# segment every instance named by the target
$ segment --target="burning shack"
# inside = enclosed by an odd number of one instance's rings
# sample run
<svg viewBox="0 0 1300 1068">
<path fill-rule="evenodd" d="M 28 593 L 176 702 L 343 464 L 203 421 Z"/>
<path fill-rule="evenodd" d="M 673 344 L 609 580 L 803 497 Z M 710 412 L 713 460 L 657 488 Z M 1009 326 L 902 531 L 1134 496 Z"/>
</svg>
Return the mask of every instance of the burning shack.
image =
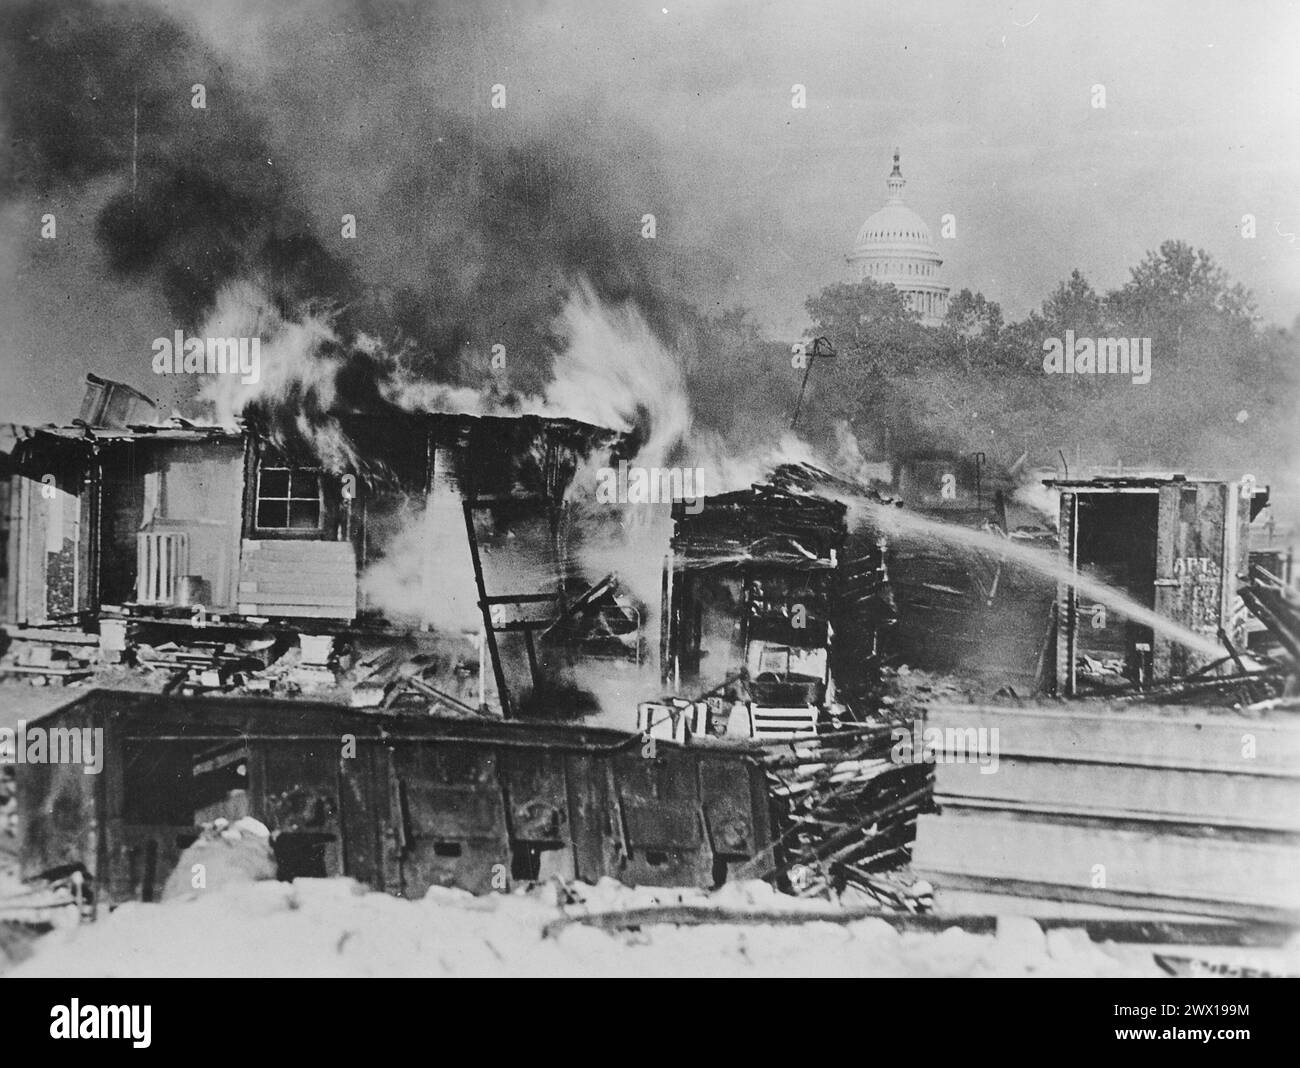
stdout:
<svg viewBox="0 0 1300 1068">
<path fill-rule="evenodd" d="M 585 576 L 574 563 L 585 531 L 570 520 L 567 498 L 576 470 L 593 455 L 616 455 L 622 437 L 613 431 L 561 418 L 334 411 L 318 417 L 325 434 L 295 437 L 251 419 L 231 427 L 154 420 L 130 390 L 94 379 L 83 418 L 73 425 L 21 428 L 10 457 L 2 619 L 11 626 L 97 629 L 167 627 L 207 633 L 259 631 L 295 635 L 478 633 L 503 712 L 510 717 L 542 682 L 536 635 L 574 621 L 570 608 L 601 576 Z M 316 446 L 326 434 L 333 448 L 328 457 Z"/>
<path fill-rule="evenodd" d="M 1087 480 L 1049 480 L 1044 484 L 1060 492 L 1059 549 L 1074 572 L 1092 574 L 1142 607 L 1215 644 L 1229 643 L 1224 653 L 1244 647 L 1245 609 L 1237 590 L 1249 580 L 1249 523 L 1268 502 L 1268 490 L 1257 491 L 1250 480 L 1231 482 L 1173 476 L 1099 477 Z M 1070 695 L 1107 684 L 1141 683 L 1186 674 L 1213 659 L 1166 632 L 1113 611 L 1066 581 L 1059 586 L 1055 670 L 1058 691 Z"/>
<path fill-rule="evenodd" d="M 156 420 L 141 396 L 96 379 L 82 419 L 73 425 L 23 428 L 8 458 L 9 517 L 4 596 L 6 631 L 43 636 L 127 632 L 135 655 L 160 633 L 187 647 L 243 635 L 310 646 L 372 638 L 400 657 L 466 631 L 480 643 L 480 673 L 495 680 L 495 701 L 457 702 L 415 675 L 423 699 L 413 706 L 347 707 L 337 700 L 275 700 L 244 691 L 213 697 L 98 689 L 42 718 L 36 729 L 102 731 L 105 775 L 40 763 L 25 764 L 17 778 L 25 876 L 36 878 L 76 871 L 88 876 L 98 903 L 154 899 L 202 826 L 251 816 L 271 830 L 279 877 L 350 875 L 375 888 L 410 897 L 442 884 L 480 892 L 546 876 L 712 887 L 767 845 L 769 836 L 764 773 L 752 752 L 741 746 L 657 747 L 647 754 L 640 734 L 559 722 L 580 712 L 564 674 L 583 658 L 642 663 L 646 610 L 611 575 L 588 575 L 582 561 L 620 531 L 617 513 L 591 509 L 581 480 L 593 464 L 617 462 L 629 442 L 614 431 L 567 419 L 359 411 L 307 413 L 309 433 L 294 434 L 250 416 L 235 427 Z"/>
<path fill-rule="evenodd" d="M 835 687 L 831 667 L 832 599 L 847 532 L 845 504 L 808 492 L 781 476 L 780 470 L 769 483 L 709 498 L 695 515 L 680 506 L 674 509 L 675 531 L 664 575 L 663 663 L 666 684 L 674 691 L 709 694 L 716 719 L 729 712 L 726 733 L 760 737 L 815 735 L 822 711 L 834 700 Z"/>
</svg>

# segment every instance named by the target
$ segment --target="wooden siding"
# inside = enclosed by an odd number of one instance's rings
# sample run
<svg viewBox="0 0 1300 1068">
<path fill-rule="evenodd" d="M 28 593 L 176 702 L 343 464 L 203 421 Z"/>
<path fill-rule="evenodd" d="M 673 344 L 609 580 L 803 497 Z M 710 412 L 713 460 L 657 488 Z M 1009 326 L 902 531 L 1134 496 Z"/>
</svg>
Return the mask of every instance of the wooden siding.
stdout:
<svg viewBox="0 0 1300 1068">
<path fill-rule="evenodd" d="M 289 540 L 243 540 L 239 572 L 238 611 L 242 615 L 321 618 L 351 620 L 357 614 L 357 581 L 355 552 L 350 542 Z"/>
</svg>

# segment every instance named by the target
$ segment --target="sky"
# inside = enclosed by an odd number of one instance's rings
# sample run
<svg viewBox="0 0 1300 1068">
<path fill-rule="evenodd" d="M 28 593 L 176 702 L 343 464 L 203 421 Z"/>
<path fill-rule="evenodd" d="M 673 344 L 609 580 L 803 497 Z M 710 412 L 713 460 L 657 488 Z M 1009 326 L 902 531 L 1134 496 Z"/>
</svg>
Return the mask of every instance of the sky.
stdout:
<svg viewBox="0 0 1300 1068">
<path fill-rule="evenodd" d="M 662 4 L 547 5 L 533 56 L 512 55 L 511 77 L 525 81 L 535 61 L 559 61 L 657 133 L 663 170 L 671 171 L 688 209 L 682 224 L 712 237 L 719 257 L 736 260 L 730 299 L 757 309 L 770 327 L 797 332 L 806 295 L 846 274 L 843 260 L 862 221 L 883 203 L 893 147 L 901 150 L 907 201 L 938 231 L 941 214 L 955 214 L 957 238 L 940 242 L 949 285 L 983 291 L 1016 317 L 1041 303 L 1049 287 L 1078 266 L 1100 289 L 1120 284 L 1145 252 L 1174 237 L 1205 247 L 1254 292 L 1265 316 L 1288 325 L 1300 312 L 1300 243 L 1300 185 L 1300 5 L 1231 3 L 875 3 L 871 2 L 671 3 Z M 1258 221 L 1253 242 L 1239 237 L 1240 218 L 1250 212 Z M 791 107 L 793 84 L 807 86 L 807 109 Z M 1094 85 L 1105 86 L 1105 109 L 1092 107 Z"/>
<path fill-rule="evenodd" d="M 541 137 L 578 159 L 597 160 L 609 179 L 597 195 L 602 221 L 636 235 L 647 212 L 656 216 L 661 273 L 701 308 L 748 307 L 771 337 L 794 340 L 804 334 L 806 297 L 850 275 L 845 260 L 860 224 L 883 203 L 893 149 L 900 149 L 908 203 L 931 224 L 951 288 L 980 290 L 1014 319 L 1034 308 L 1076 267 L 1101 291 L 1120 285 L 1145 253 L 1173 237 L 1207 249 L 1232 277 L 1253 291 L 1264 319 L 1288 326 L 1300 315 L 1300 4 L 1241 1 L 999 3 L 749 0 L 581 0 L 456 4 L 343 2 L 339 0 L 179 0 L 152 5 L 201 41 L 224 76 L 266 107 L 267 137 L 304 213 L 328 233 L 355 201 L 363 224 L 385 211 L 378 196 L 404 164 L 440 150 L 423 117 L 433 112 L 455 115 L 472 131 L 471 146 Z M 11 386 L 0 419 L 35 422 L 73 415 L 85 369 L 117 374 L 141 386 L 140 354 L 175 322 L 150 279 L 111 277 L 96 236 L 95 216 L 128 178 L 118 171 L 65 187 L 22 188 L 0 205 L 0 363 Z M 446 226 L 446 220 L 412 214 L 408 202 L 380 222 L 364 267 L 378 274 L 401 274 L 408 233 Z M 55 248 L 36 241 L 41 214 L 54 204 L 65 221 Z M 27 106 L 20 87 L 0 98 L 0 122 Z M 175 71 L 178 95 L 213 70 Z M 955 215 L 956 237 L 941 239 L 939 219 Z M 1254 215 L 1257 237 L 1241 237 L 1242 218 Z M 489 105 L 496 85 L 505 87 L 507 107 Z M 792 107 L 795 85 L 805 88 L 806 108 Z M 582 180 L 563 195 L 584 196 Z"/>
</svg>

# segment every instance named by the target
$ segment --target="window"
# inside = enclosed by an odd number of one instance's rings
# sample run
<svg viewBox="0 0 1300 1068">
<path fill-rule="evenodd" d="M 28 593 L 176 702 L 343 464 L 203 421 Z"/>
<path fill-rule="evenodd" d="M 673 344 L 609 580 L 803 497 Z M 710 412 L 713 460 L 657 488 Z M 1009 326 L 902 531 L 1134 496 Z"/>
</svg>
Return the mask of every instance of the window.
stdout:
<svg viewBox="0 0 1300 1068">
<path fill-rule="evenodd" d="M 264 465 L 259 468 L 256 507 L 255 527 L 262 530 L 314 531 L 322 529 L 323 499 L 320 473 L 317 469 Z"/>
</svg>

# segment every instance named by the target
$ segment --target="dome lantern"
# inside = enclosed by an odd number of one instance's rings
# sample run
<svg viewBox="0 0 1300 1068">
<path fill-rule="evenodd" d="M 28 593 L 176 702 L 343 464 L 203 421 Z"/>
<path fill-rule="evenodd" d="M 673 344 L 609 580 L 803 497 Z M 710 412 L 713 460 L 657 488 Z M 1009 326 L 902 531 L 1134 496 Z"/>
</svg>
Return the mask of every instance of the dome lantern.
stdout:
<svg viewBox="0 0 1300 1068">
<path fill-rule="evenodd" d="M 889 194 L 889 203 L 902 203 L 902 190 L 906 183 L 901 173 L 900 164 L 900 151 L 895 147 L 893 158 L 893 169 L 886 183 Z"/>
</svg>

